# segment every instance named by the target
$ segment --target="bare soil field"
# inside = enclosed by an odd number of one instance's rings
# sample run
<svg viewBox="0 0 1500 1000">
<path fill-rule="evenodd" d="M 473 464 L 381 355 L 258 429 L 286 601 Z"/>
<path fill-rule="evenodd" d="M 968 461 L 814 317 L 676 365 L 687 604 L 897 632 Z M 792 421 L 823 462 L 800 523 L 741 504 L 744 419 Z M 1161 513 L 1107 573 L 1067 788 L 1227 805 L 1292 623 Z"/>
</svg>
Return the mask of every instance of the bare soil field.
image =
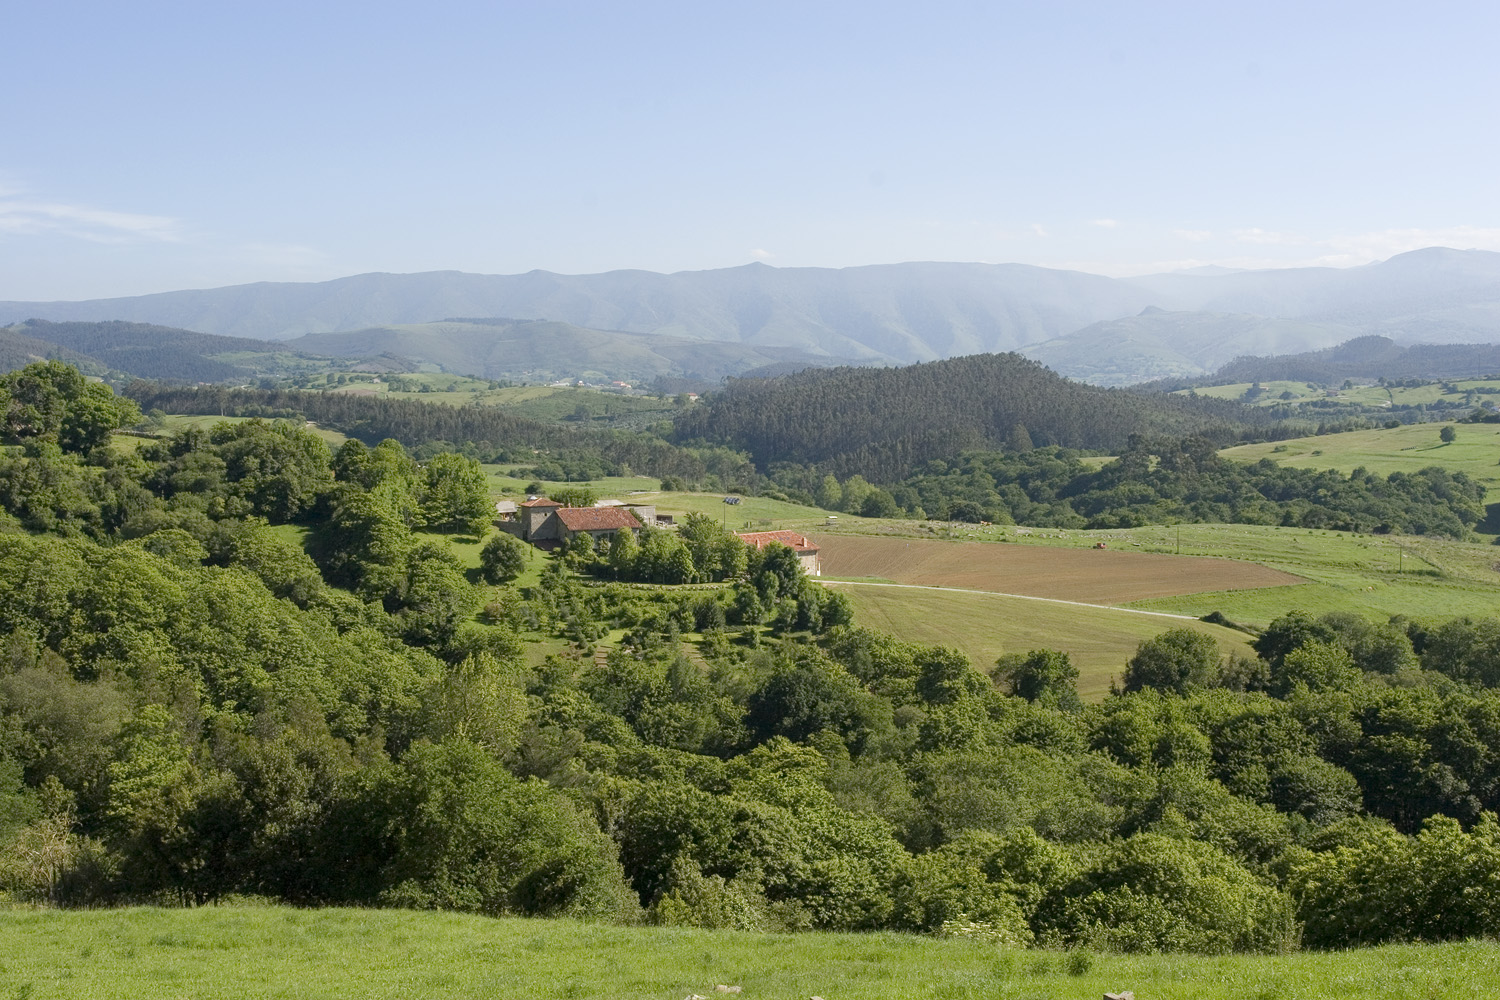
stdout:
<svg viewBox="0 0 1500 1000">
<path fill-rule="evenodd" d="M 1099 604 L 1114 604 L 1194 593 L 1254 589 L 1304 583 L 1302 578 L 1243 560 L 1168 555 L 1093 548 L 1068 549 L 1051 546 L 834 535 L 828 534 L 811 538 L 821 549 L 822 574 L 830 577 L 883 579 L 898 583 L 992 591 Z"/>
</svg>

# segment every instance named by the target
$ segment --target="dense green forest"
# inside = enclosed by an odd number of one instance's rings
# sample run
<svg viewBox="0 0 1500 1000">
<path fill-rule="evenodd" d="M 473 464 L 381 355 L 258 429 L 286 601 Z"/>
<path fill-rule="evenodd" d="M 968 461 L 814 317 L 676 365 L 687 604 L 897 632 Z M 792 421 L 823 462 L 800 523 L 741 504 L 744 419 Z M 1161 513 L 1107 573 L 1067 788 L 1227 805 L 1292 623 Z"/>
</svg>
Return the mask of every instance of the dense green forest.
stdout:
<svg viewBox="0 0 1500 1000">
<path fill-rule="evenodd" d="M 1110 390 L 1068 381 L 1036 363 L 1015 354 L 993 354 L 951 359 L 899 368 L 822 368 L 776 378 L 731 380 L 704 405 L 684 413 L 676 427 L 678 441 L 701 440 L 745 450 L 764 471 L 776 463 L 797 463 L 842 477 L 857 474 L 877 483 L 897 482 L 930 458 L 949 458 L 969 450 L 1011 447 L 1023 450 L 1036 445 L 1112 451 L 1123 448 L 1133 433 L 1149 436 L 1203 434 L 1225 443 L 1239 438 L 1254 422 L 1269 423 L 1268 415 L 1224 401 Z"/>
<path fill-rule="evenodd" d="M 1256 658 L 1226 657 L 1200 634 L 1173 629 L 1142 645 L 1104 704 L 1080 704 L 1065 653 L 1021 649 L 992 666 L 861 629 L 844 603 L 804 577 L 788 549 L 748 550 L 699 517 L 678 536 L 560 550 L 524 588 L 510 582 L 520 565 L 497 544 L 471 570 L 447 541 L 483 529 L 487 501 L 473 459 L 452 453 L 420 463 L 400 444 L 352 441 L 335 452 L 295 421 L 244 421 L 122 452 L 108 447 L 108 429 L 137 419 L 135 405 L 55 364 L 0 377 L 7 448 L 0 477 L 0 887 L 18 897 L 69 905 L 209 901 L 233 896 L 724 927 L 893 929 L 1128 950 L 1266 951 L 1500 934 L 1500 619 L 1370 622 L 1352 614 L 1280 617 L 1256 640 Z M 567 651 L 544 659 L 525 655 L 535 638 Z M 607 628 L 625 633 L 606 653 L 593 645 Z"/>
<path fill-rule="evenodd" d="M 108 369 L 103 364 L 53 343 L 27 335 L 27 327 L 23 324 L 9 327 L 0 327 L 0 371 L 12 371 L 42 360 L 63 360 L 91 375 L 101 375 Z"/>
<path fill-rule="evenodd" d="M 1252 464 L 1221 459 L 1211 442 L 1202 438 L 1148 440 L 1134 435 L 1118 457 L 1102 466 L 1086 464 L 1078 453 L 1059 448 L 971 452 L 948 461 L 931 459 L 898 484 L 880 488 L 855 475 L 843 481 L 803 468 L 780 467 L 771 478 L 792 494 L 803 495 L 828 508 L 869 516 L 922 516 L 944 520 L 1074 528 L 1119 528 L 1180 522 L 1269 524 L 1380 533 L 1431 534 L 1464 539 L 1485 516 L 1485 487 L 1467 475 L 1435 467 L 1381 477 L 1360 468 L 1346 474 L 1281 466 L 1268 459 Z"/>
<path fill-rule="evenodd" d="M 436 405 L 421 401 L 337 393 L 250 390 L 219 387 L 174 388 L 141 381 L 128 389 L 143 409 L 182 413 L 304 418 L 372 444 L 393 438 L 422 455 L 447 449 L 492 462 L 545 461 L 555 473 L 543 478 L 580 482 L 611 475 L 645 474 L 701 482 L 709 476 L 728 482 L 756 480 L 756 471 L 745 455 L 717 446 L 688 448 L 672 445 L 656 434 L 577 428 L 520 417 L 498 407 Z"/>
</svg>

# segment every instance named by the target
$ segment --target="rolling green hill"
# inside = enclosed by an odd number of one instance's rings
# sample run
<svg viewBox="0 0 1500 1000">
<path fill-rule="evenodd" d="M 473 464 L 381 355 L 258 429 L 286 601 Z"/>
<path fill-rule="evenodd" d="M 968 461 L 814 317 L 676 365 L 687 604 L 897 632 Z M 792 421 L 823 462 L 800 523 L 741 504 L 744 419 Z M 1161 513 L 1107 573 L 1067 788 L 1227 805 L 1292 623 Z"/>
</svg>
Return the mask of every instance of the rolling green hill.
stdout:
<svg viewBox="0 0 1500 1000">
<path fill-rule="evenodd" d="M 66 361 L 89 375 L 102 375 L 107 367 L 102 362 L 49 341 L 28 335 L 29 329 L 24 324 L 0 329 L 0 371 L 16 370 L 37 361 L 54 360 Z"/>
<path fill-rule="evenodd" d="M 1240 461 L 1257 461 L 1264 458 L 1293 467 L 1311 469 L 1332 469 L 1347 473 L 1359 466 L 1384 476 L 1394 472 L 1412 473 L 1431 465 L 1466 474 L 1487 486 L 1491 503 L 1495 501 L 1500 484 L 1500 428 L 1493 424 L 1440 424 L 1428 423 L 1324 435 L 1232 447 L 1219 454 Z M 1439 439 L 1441 427 L 1452 427 L 1456 436 L 1449 444 Z"/>
<path fill-rule="evenodd" d="M 677 433 L 681 440 L 701 439 L 748 451 L 763 468 L 776 461 L 815 465 L 842 476 L 857 473 L 874 482 L 894 481 L 929 460 L 949 458 L 967 450 L 1003 447 L 1017 439 L 1019 426 L 1031 444 L 1107 450 L 1123 447 L 1132 434 L 1178 436 L 1209 431 L 1232 432 L 1265 415 L 1224 401 L 1125 392 L 1070 382 L 1017 354 L 979 355 L 899 368 L 846 368 L 814 370 L 780 378 L 736 381 L 678 418 Z"/>
<path fill-rule="evenodd" d="M 107 370 L 139 378 L 197 382 L 221 382 L 242 381 L 266 374 L 284 375 L 329 367 L 329 360 L 289 351 L 284 345 L 254 339 L 219 336 L 165 326 L 119 321 L 83 322 L 53 322 L 33 319 L 6 329 L 5 334 L 52 346 L 52 355 L 76 363 L 80 360 L 101 372 Z M 36 358 L 17 355 L 18 363 L 7 367 L 20 367 Z"/>
</svg>

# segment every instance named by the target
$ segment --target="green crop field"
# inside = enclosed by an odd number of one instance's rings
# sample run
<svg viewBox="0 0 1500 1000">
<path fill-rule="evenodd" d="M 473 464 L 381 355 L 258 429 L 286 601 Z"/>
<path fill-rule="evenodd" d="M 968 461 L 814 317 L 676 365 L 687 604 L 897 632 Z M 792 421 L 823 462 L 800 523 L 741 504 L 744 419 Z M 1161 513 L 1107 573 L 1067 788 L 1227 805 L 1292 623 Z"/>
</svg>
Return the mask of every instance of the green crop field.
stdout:
<svg viewBox="0 0 1500 1000">
<path fill-rule="evenodd" d="M 1500 428 L 1493 424 L 1438 424 L 1430 423 L 1323 435 L 1233 447 L 1219 453 L 1227 458 L 1251 463 L 1266 457 L 1285 465 L 1310 469 L 1334 469 L 1346 473 L 1359 466 L 1384 476 L 1397 471 L 1410 473 L 1432 465 L 1454 472 L 1463 472 L 1488 486 L 1493 501 L 1500 486 Z M 1457 437 L 1449 444 L 1438 440 L 1441 427 L 1453 426 Z"/>
<path fill-rule="evenodd" d="M 824 581 L 849 596 L 855 608 L 855 623 L 894 635 L 905 641 L 956 647 L 978 668 L 988 672 L 1000 655 L 1044 648 L 1066 651 L 1079 671 L 1078 692 L 1086 700 L 1099 700 L 1109 692 L 1111 679 L 1120 674 L 1139 643 L 1172 628 L 1187 627 L 1211 635 L 1226 654 L 1235 648 L 1247 653 L 1250 636 L 1242 632 L 1181 618 L 1141 614 L 1130 610 L 1082 606 L 1044 600 L 962 591 Z"/>
<path fill-rule="evenodd" d="M 554 920 L 499 919 L 427 912 L 225 906 L 182 910 L 0 911 L 0 996 L 30 1000 L 134 1000 L 141 997 L 336 1000 L 371 998 L 578 1000 L 678 1000 L 690 996 L 723 996 L 716 985 L 739 987 L 742 1000 L 1069 1000 L 1129 989 L 1142 1000 L 1293 1000 L 1352 1000 L 1397 997 L 1462 1000 L 1488 995 L 1500 982 L 1500 945 L 1484 942 L 1263 956 L 1105 955 L 1008 949 L 976 941 L 883 934 L 770 934 L 666 928 L 634 928 Z"/>
</svg>

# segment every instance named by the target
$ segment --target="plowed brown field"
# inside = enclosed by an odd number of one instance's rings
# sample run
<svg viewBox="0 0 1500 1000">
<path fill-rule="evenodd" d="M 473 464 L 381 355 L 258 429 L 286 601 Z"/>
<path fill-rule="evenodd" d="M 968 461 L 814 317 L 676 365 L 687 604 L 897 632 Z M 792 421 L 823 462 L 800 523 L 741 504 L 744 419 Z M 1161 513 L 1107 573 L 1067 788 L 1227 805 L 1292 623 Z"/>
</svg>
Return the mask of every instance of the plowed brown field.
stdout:
<svg viewBox="0 0 1500 1000">
<path fill-rule="evenodd" d="M 1263 588 L 1302 583 L 1302 578 L 1247 561 L 1082 548 L 1076 549 L 1037 545 L 824 535 L 811 539 L 820 546 L 824 576 L 881 578 L 899 583 L 993 591 L 1099 604 L 1121 604 L 1144 599 L 1214 591 Z"/>
</svg>

